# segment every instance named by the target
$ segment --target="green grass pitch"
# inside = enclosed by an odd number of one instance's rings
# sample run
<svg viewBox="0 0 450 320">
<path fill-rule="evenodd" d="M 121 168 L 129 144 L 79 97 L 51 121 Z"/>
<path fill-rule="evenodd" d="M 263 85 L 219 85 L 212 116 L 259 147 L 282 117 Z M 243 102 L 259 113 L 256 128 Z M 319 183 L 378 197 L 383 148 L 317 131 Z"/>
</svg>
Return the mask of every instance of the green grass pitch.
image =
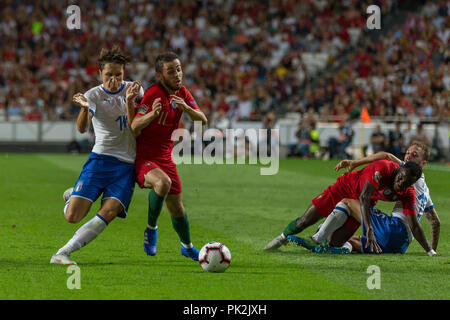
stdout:
<svg viewBox="0 0 450 320">
<path fill-rule="evenodd" d="M 430 164 L 424 170 L 433 201 L 441 220 L 441 234 L 438 250 L 443 256 L 430 258 L 415 240 L 405 255 L 318 255 L 297 247 L 287 246 L 273 253 L 263 252 L 265 244 L 280 233 L 291 220 L 301 215 L 315 196 L 335 181 L 339 174 L 333 171 L 336 161 L 323 161 L 288 159 L 281 160 L 278 175 L 261 177 L 259 167 L 255 165 L 179 165 L 179 173 L 182 181 L 184 204 L 190 220 L 193 244 L 198 248 L 210 241 L 220 241 L 227 245 L 232 255 L 231 267 L 223 274 L 205 273 L 198 264 L 180 255 L 180 244 L 165 207 L 159 219 L 158 254 L 154 257 L 146 256 L 142 246 L 147 214 L 147 191 L 136 188 L 127 218 L 114 220 L 97 239 L 71 256 L 80 266 L 81 288 L 71 290 L 66 286 L 69 275 L 65 266 L 48 264 L 52 254 L 69 240 L 81 224 L 73 225 L 64 221 L 62 192 L 75 183 L 87 155 L 4 154 L 0 155 L 0 299 L 115 299 L 200 300 L 205 299 L 234 300 L 369 299 L 448 299 L 450 290 L 449 245 L 450 199 L 449 194 L 450 168 L 444 165 Z M 368 278 L 367 268 L 373 264 L 380 268 L 381 289 L 368 290 L 366 283 Z M 94 215 L 99 207 L 98 200 L 82 223 Z M 422 223 L 425 233 L 429 238 L 429 223 L 424 217 Z M 381 208 L 387 212 L 394 204 L 381 202 Z M 314 225 L 301 234 L 310 236 L 315 230 Z"/>
</svg>

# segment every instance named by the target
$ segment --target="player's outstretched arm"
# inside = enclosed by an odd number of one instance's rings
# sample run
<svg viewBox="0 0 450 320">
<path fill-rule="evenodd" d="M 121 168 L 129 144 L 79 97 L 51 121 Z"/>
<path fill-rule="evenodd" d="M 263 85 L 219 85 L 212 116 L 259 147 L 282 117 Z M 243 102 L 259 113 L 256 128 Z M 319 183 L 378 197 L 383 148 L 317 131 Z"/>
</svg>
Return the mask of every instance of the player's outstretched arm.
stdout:
<svg viewBox="0 0 450 320">
<path fill-rule="evenodd" d="M 417 217 L 414 213 L 414 215 L 407 215 L 408 217 L 409 225 L 414 237 L 416 238 L 419 243 L 430 256 L 435 256 L 438 254 L 432 248 L 429 244 L 421 227 L 420 224 L 417 219 Z"/>
<path fill-rule="evenodd" d="M 379 152 L 372 155 L 358 159 L 352 160 L 343 160 L 338 163 L 334 169 L 336 171 L 338 171 L 344 168 L 346 169 L 346 173 L 350 172 L 356 168 L 362 165 L 374 162 L 374 161 L 383 160 L 390 160 L 395 162 L 401 165 L 402 161 L 390 153 L 386 152 Z"/>
<path fill-rule="evenodd" d="M 425 212 L 425 215 L 431 225 L 431 229 L 430 240 L 431 238 L 430 244 L 433 250 L 437 250 L 438 243 L 440 234 L 440 220 L 438 215 L 435 209 L 433 208 Z"/>
<path fill-rule="evenodd" d="M 78 93 L 73 96 L 73 102 L 77 105 L 81 107 L 77 119 L 77 128 L 80 133 L 84 133 L 86 132 L 88 128 L 89 122 L 92 116 L 89 112 L 89 104 L 87 99 L 82 93 Z"/>
<path fill-rule="evenodd" d="M 183 99 L 175 95 L 171 95 L 171 102 L 173 102 L 180 108 L 185 112 L 188 114 L 192 121 L 201 121 L 203 125 L 207 124 L 207 119 L 205 114 L 199 109 L 194 109 L 187 104 L 186 103 Z"/>
<path fill-rule="evenodd" d="M 130 127 L 133 134 L 136 137 L 140 134 L 141 130 L 148 126 L 153 119 L 155 119 L 159 114 L 161 110 L 162 106 L 161 101 L 160 103 L 161 98 L 156 98 L 153 102 L 152 106 L 152 110 L 144 115 L 134 117 Z"/>
<path fill-rule="evenodd" d="M 360 196 L 359 199 L 361 210 L 362 218 L 366 227 L 366 244 L 365 248 L 369 247 L 372 253 L 375 249 L 375 253 L 381 253 L 382 251 L 377 242 L 375 237 L 372 223 L 370 217 L 370 199 L 372 195 L 376 189 L 370 182 L 366 181 Z"/>
</svg>

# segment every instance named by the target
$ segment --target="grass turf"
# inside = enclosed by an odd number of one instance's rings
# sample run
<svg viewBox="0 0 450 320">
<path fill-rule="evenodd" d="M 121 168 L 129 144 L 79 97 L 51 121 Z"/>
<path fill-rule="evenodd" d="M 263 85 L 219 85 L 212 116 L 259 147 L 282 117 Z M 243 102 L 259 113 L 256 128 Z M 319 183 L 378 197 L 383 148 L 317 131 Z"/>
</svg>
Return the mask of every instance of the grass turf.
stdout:
<svg viewBox="0 0 450 320">
<path fill-rule="evenodd" d="M 179 165 L 179 172 L 183 186 L 184 204 L 190 220 L 192 239 L 198 250 L 204 244 L 213 240 L 225 243 L 232 253 L 231 267 L 223 274 L 204 273 L 198 264 L 180 255 L 180 244 L 165 207 L 159 219 L 158 254 L 154 257 L 145 256 L 142 246 L 147 217 L 147 191 L 136 188 L 128 216 L 125 220 L 118 218 L 93 242 L 72 255 L 81 270 L 81 290 L 69 290 L 67 267 L 48 264 L 52 254 L 69 240 L 81 224 L 68 224 L 63 217 L 62 191 L 74 184 L 87 155 L 0 154 L 0 191 L 2 203 L 0 226 L 0 299 L 193 299 L 242 300 L 359 299 L 447 299 L 450 291 L 448 229 L 450 200 L 448 196 L 450 172 L 447 166 L 432 164 L 424 170 L 433 201 L 441 220 L 441 235 L 438 250 L 444 256 L 432 258 L 427 256 L 419 244 L 414 241 L 405 255 L 318 255 L 296 247 L 286 246 L 273 253 L 262 252 L 265 244 L 280 233 L 289 222 L 302 214 L 314 197 L 335 181 L 338 176 L 333 170 L 336 161 L 323 161 L 288 159 L 281 160 L 278 175 L 261 177 L 258 165 Z M 368 278 L 367 267 L 377 264 L 381 271 L 381 289 L 369 290 L 366 284 Z M 82 223 L 91 218 L 99 207 L 98 200 Z M 429 237 L 429 222 L 424 217 L 422 223 L 425 233 Z M 392 203 L 380 203 L 380 208 L 387 212 L 392 208 Z M 301 234 L 310 236 L 316 228 L 311 227 Z"/>
</svg>

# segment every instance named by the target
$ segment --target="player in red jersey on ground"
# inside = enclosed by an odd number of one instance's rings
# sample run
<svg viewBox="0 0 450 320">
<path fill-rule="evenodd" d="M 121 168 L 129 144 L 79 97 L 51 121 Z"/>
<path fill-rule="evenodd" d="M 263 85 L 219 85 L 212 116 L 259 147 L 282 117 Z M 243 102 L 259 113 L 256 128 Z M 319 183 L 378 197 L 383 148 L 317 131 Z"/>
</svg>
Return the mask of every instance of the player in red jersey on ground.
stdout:
<svg viewBox="0 0 450 320">
<path fill-rule="evenodd" d="M 171 217 L 173 226 L 181 241 L 181 254 L 197 261 L 199 252 L 192 244 L 190 237 L 190 225 L 182 201 L 182 193 L 181 184 L 172 155 L 173 142 L 171 139 L 173 131 L 178 128 L 179 122 L 183 112 L 187 113 L 192 120 L 207 124 L 207 118 L 199 108 L 194 98 L 182 83 L 183 72 L 180 60 L 174 52 L 166 52 L 157 57 L 155 63 L 156 76 L 159 81 L 147 89 L 135 118 L 132 123 L 131 128 L 137 137 L 135 171 L 136 169 L 136 180 L 141 188 L 151 188 L 148 198 L 149 202 L 148 219 L 148 224 L 144 234 L 144 249 L 147 254 L 152 256 L 156 255 L 157 233 L 157 220 L 160 214 L 164 201 Z"/>
<path fill-rule="evenodd" d="M 288 242 L 288 236 L 296 234 L 332 213 L 338 203 L 345 198 L 359 199 L 361 207 L 362 216 L 367 229 L 367 246 L 377 253 L 382 252 L 374 237 L 372 224 L 370 220 L 370 207 L 374 206 L 377 200 L 387 201 L 391 202 L 396 201 L 401 201 L 403 207 L 403 211 L 406 215 L 415 214 L 415 193 L 412 185 L 420 178 L 422 171 L 419 165 L 413 162 L 408 162 L 403 166 L 393 162 L 385 160 L 381 160 L 372 163 L 361 170 L 352 172 L 338 178 L 336 182 L 319 195 L 312 200 L 312 204 L 301 217 L 296 219 L 289 223 L 281 235 L 272 240 L 265 248 L 267 250 L 275 249 Z M 347 221 L 347 227 L 354 232 L 360 225 L 354 218 L 350 217 Z"/>
</svg>

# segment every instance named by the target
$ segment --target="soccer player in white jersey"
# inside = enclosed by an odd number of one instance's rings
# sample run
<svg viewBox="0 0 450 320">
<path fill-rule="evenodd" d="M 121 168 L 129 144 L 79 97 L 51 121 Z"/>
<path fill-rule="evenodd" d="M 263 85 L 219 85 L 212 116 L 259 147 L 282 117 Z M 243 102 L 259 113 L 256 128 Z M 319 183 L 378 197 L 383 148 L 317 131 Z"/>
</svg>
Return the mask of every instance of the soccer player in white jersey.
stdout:
<svg viewBox="0 0 450 320">
<path fill-rule="evenodd" d="M 440 220 L 430 196 L 429 190 L 426 184 L 424 173 L 414 185 L 417 217 L 404 215 L 400 202 L 395 203 L 391 217 L 373 207 L 371 214 L 372 219 L 377 221 L 375 235 L 377 241 L 382 247 L 382 253 L 404 253 L 415 236 L 426 252 L 431 256 L 436 255 L 440 229 Z M 365 246 L 365 237 L 352 236 L 343 247 L 331 247 L 327 245 L 321 245 L 322 242 L 328 240 L 336 230 L 341 229 L 346 220 L 350 215 L 361 223 L 361 212 L 358 200 L 345 199 L 337 205 L 335 209 L 312 237 L 308 238 L 291 237 L 290 241 L 320 253 L 326 252 L 337 253 L 348 253 L 353 249 L 359 253 L 370 253 Z M 370 156 L 356 160 L 343 160 L 335 167 L 336 171 L 346 167 L 348 173 L 358 166 L 383 159 L 391 160 L 403 165 L 401 160 L 389 153 L 381 152 Z M 413 141 L 405 154 L 404 161 L 412 161 L 417 163 L 423 168 L 426 164 L 429 157 L 429 148 L 421 142 Z M 431 225 L 431 242 L 429 245 L 419 224 L 420 219 L 425 214 Z M 338 242 L 346 241 L 337 238 Z"/>
<path fill-rule="evenodd" d="M 135 138 L 130 129 L 130 125 L 135 115 L 135 100 L 141 98 L 145 92 L 138 81 L 132 82 L 124 81 L 124 69 L 129 60 L 118 47 L 114 47 L 110 50 L 102 49 L 99 59 L 100 75 L 102 80 L 102 84 L 90 89 L 84 94 L 78 93 L 74 95 L 73 101 L 81 107 L 77 120 L 77 128 L 82 133 L 86 132 L 91 121 L 94 129 L 95 137 L 95 144 L 89 157 L 84 165 L 81 173 L 72 190 L 64 208 L 65 219 L 71 223 L 79 223 L 88 213 L 92 205 L 102 193 L 101 207 L 95 216 L 79 228 L 71 239 L 52 256 L 50 263 L 69 265 L 76 263 L 70 259 L 70 254 L 84 246 L 97 237 L 116 216 L 125 218 L 133 194 L 135 181 L 134 164 L 136 152 L 136 145 Z"/>
</svg>

